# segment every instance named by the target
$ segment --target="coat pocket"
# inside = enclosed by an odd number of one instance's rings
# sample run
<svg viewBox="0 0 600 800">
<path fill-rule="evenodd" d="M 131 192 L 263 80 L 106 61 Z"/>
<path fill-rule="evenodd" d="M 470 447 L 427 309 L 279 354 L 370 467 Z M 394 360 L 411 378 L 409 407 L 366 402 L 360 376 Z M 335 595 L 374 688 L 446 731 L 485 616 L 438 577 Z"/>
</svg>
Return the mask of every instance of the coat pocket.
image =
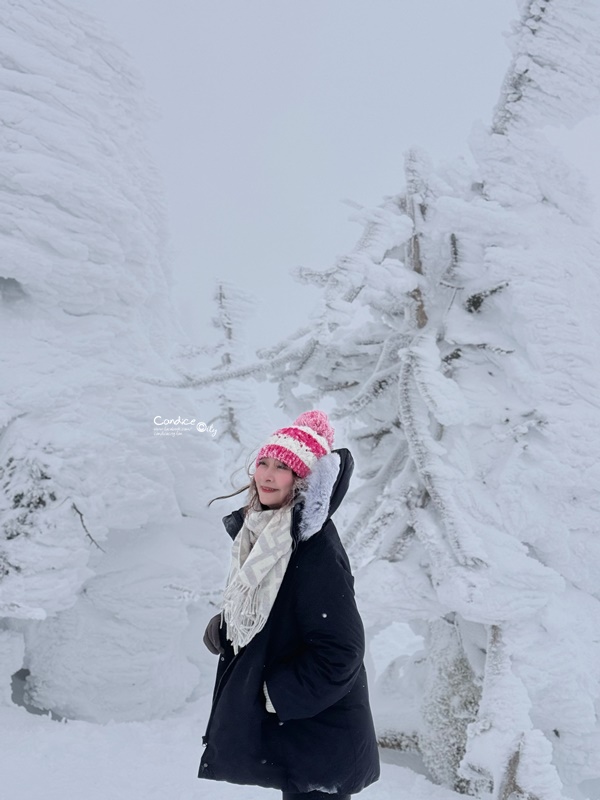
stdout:
<svg viewBox="0 0 600 800">
<path fill-rule="evenodd" d="M 283 740 L 282 731 L 285 725 L 276 715 L 265 711 L 264 716 L 261 722 L 261 755 L 270 763 L 274 765 L 285 765 L 286 761 Z"/>
<path fill-rule="evenodd" d="M 255 750 L 255 763 L 253 770 L 256 776 L 257 785 L 268 786 L 281 789 L 286 785 L 287 777 L 287 769 L 281 744 L 280 727 L 278 718 L 273 714 L 265 711 L 260 723 L 260 734 L 258 746 Z"/>
</svg>

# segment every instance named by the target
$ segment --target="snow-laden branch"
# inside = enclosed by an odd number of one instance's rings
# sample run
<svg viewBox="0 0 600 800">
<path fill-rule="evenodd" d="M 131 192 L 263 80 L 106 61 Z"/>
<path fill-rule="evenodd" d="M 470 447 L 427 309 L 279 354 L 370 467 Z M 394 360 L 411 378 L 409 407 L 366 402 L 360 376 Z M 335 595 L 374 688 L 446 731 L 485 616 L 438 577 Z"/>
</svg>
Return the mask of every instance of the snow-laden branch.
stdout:
<svg viewBox="0 0 600 800">
<path fill-rule="evenodd" d="M 600 9 L 596 0 L 526 0 L 520 21 L 513 24 L 510 41 L 513 52 L 513 59 L 503 84 L 499 102 L 495 110 L 492 127 L 493 133 L 507 135 L 513 129 L 523 130 L 542 127 L 549 124 L 566 124 L 571 126 L 600 109 Z"/>
</svg>

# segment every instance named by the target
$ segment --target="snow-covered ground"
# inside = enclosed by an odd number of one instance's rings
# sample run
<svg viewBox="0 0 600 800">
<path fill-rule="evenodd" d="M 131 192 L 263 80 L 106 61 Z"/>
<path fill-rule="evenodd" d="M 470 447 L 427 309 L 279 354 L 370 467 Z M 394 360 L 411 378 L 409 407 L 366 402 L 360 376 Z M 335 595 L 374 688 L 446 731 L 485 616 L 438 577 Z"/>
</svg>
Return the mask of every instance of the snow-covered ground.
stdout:
<svg viewBox="0 0 600 800">
<path fill-rule="evenodd" d="M 184 712 L 162 721 L 95 724 L 79 721 L 62 722 L 31 714 L 19 706 L 0 708 L 0 771 L 3 800 L 199 800 L 204 797 L 213 800 L 249 800 L 253 798 L 281 798 L 281 793 L 275 790 L 200 780 L 196 776 L 202 748 L 201 739 L 208 713 L 210 699 L 208 695 L 187 706 Z M 368 800 L 458 800 L 459 795 L 432 783 L 412 768 L 389 762 L 401 759 L 401 755 L 382 750 L 382 773 L 380 781 L 364 790 L 359 796 Z"/>
<path fill-rule="evenodd" d="M 196 777 L 202 749 L 201 740 L 210 711 L 212 679 L 206 674 L 203 684 L 211 690 L 167 718 L 141 722 L 110 722 L 102 724 L 72 719 L 62 719 L 23 706 L 23 683 L 13 677 L 12 705 L 9 689 L 4 696 L 4 704 L 0 703 L 0 770 L 3 800 L 200 800 L 207 797 L 211 800 L 281 797 L 280 792 L 259 787 L 233 785 L 219 782 L 200 780 Z M 377 800 L 426 800 L 456 800 L 456 794 L 425 779 L 425 770 L 418 755 L 381 749 L 382 775 L 380 781 L 362 792 L 361 797 Z M 374 711 L 376 719 L 391 700 L 389 696 L 380 696 L 376 682 L 388 663 L 400 654 L 411 654 L 422 645 L 422 640 L 404 623 L 392 623 L 372 638 L 366 660 Z M 204 670 L 210 670 L 211 656 Z M 365 607 L 362 612 L 368 617 L 369 608 Z"/>
</svg>

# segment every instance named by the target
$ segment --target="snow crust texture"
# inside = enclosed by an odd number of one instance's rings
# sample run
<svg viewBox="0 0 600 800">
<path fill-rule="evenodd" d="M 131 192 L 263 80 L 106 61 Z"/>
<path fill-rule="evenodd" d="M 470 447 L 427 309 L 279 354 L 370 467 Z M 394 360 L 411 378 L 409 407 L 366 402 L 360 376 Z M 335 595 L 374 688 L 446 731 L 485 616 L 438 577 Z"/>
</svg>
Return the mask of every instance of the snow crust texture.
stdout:
<svg viewBox="0 0 600 800">
<path fill-rule="evenodd" d="M 0 690 L 6 700 L 11 673 L 27 668 L 26 702 L 65 716 L 97 721 L 145 719 L 171 712 L 207 685 L 198 639 L 199 617 L 209 617 L 220 573 L 214 516 L 202 509 L 220 460 L 219 449 L 207 434 L 190 429 L 179 438 L 155 435 L 154 418 L 203 417 L 202 396 L 165 387 L 181 379 L 182 336 L 168 293 L 172 281 L 165 262 L 166 242 L 161 187 L 145 149 L 145 127 L 150 117 L 140 81 L 125 55 L 90 17 L 58 0 L 9 0 L 0 13 L 0 205 L 2 257 L 0 267 L 0 368 L 3 376 L 0 415 Z"/>
</svg>

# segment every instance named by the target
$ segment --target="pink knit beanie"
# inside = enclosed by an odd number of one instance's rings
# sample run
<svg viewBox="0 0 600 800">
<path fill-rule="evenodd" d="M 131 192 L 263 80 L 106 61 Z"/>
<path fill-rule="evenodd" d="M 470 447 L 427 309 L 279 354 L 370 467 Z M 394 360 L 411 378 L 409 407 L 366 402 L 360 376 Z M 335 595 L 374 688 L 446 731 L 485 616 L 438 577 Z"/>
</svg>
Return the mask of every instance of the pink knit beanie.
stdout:
<svg viewBox="0 0 600 800">
<path fill-rule="evenodd" d="M 276 431 L 261 448 L 256 459 L 256 466 L 262 458 L 269 457 L 275 458 L 289 466 L 296 474 L 303 478 L 309 474 L 318 459 L 332 451 L 334 437 L 334 431 L 325 413 L 318 410 L 311 410 L 300 415 L 291 426 L 282 428 Z"/>
</svg>

